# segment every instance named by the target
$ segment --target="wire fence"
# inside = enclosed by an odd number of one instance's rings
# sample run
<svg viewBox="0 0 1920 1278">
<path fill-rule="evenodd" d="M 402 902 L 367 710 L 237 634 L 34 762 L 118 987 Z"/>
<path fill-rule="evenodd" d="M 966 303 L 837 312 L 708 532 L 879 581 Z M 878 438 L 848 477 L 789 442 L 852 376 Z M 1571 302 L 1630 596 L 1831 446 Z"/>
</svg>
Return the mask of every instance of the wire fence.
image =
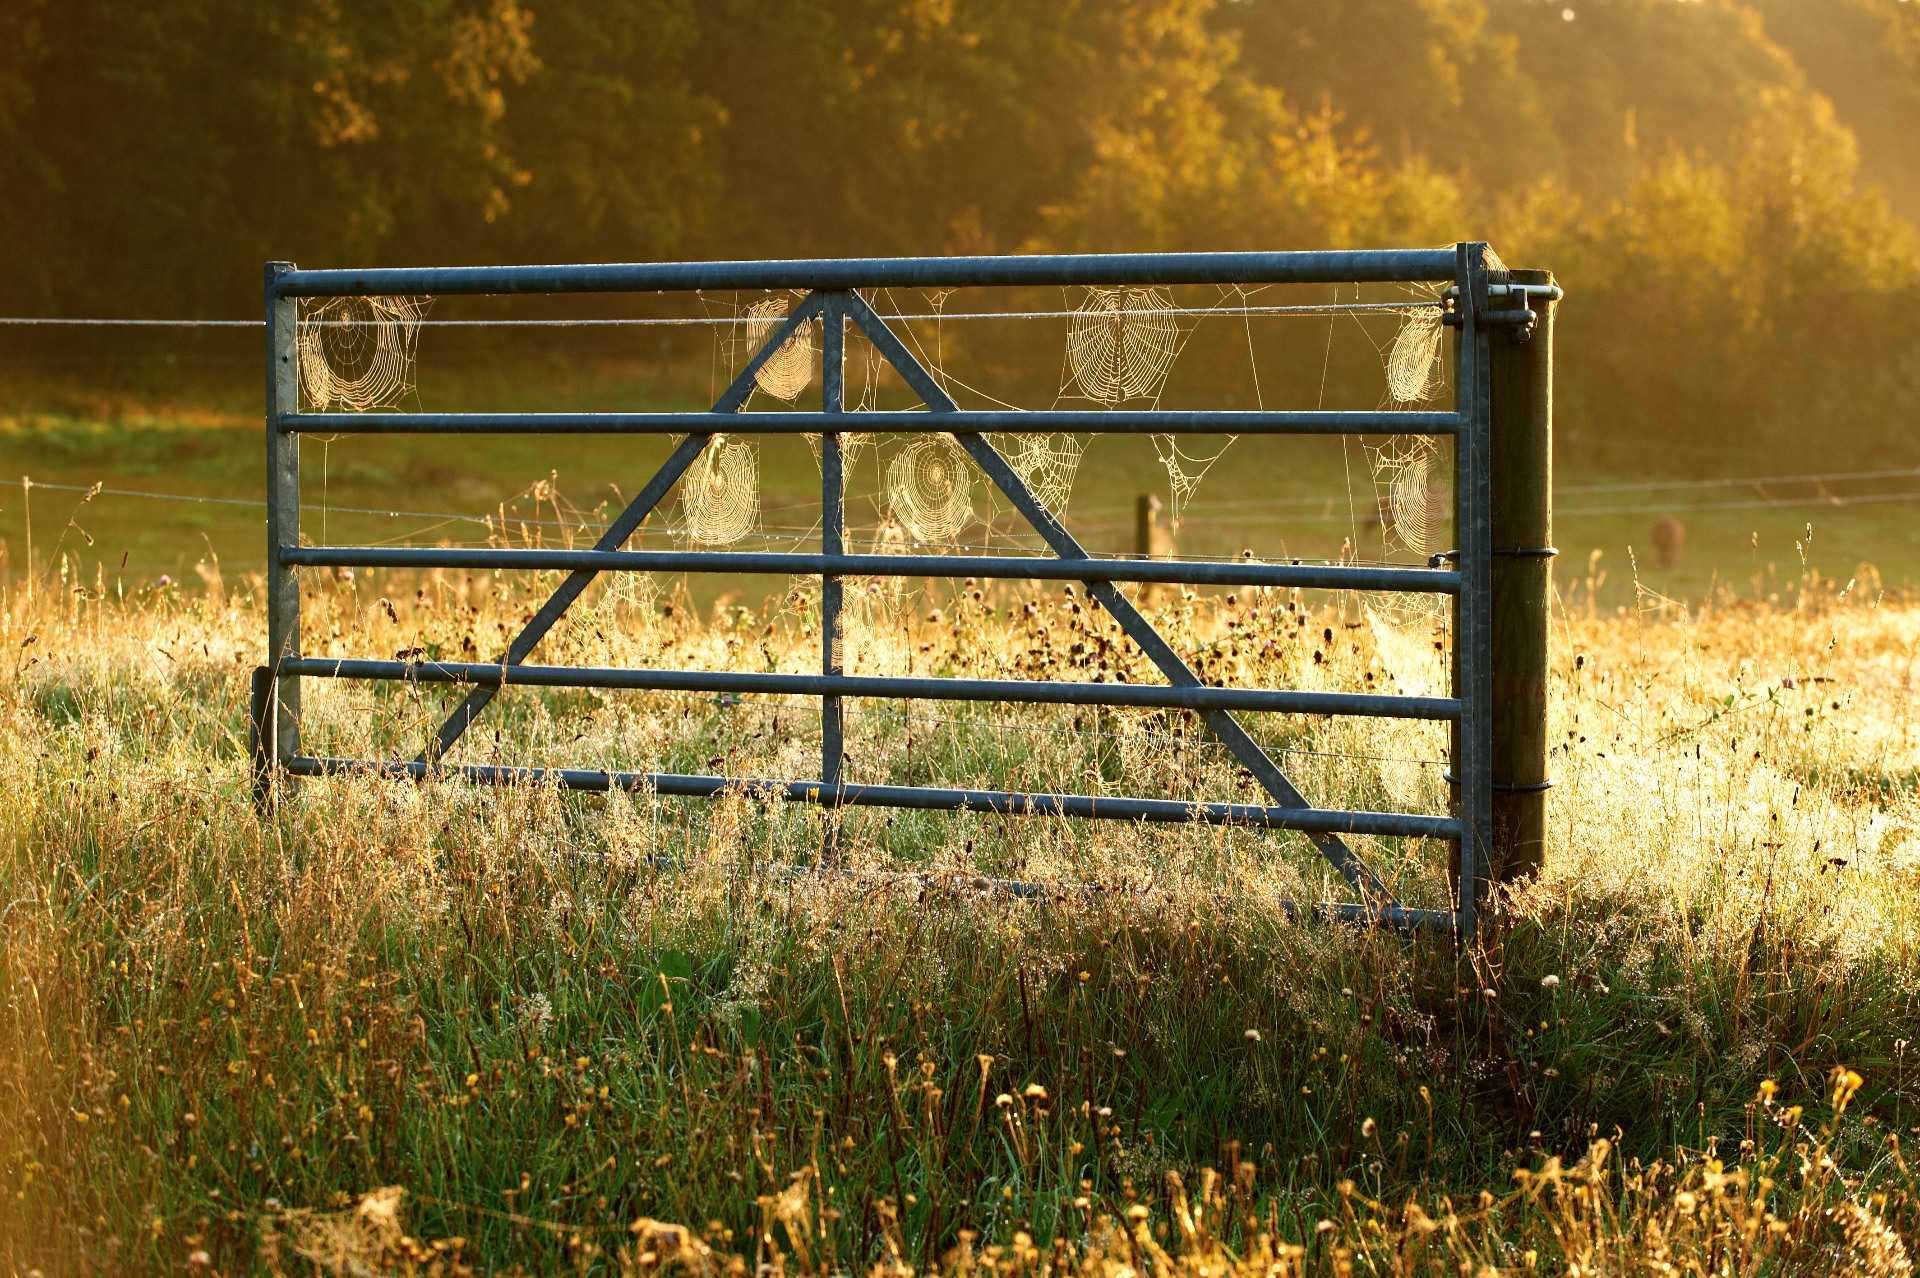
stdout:
<svg viewBox="0 0 1920 1278">
<path fill-rule="evenodd" d="M 1760 495 L 1745 499 L 1559 507 L 1556 517 L 1573 518 L 1636 514 L 1655 515 L 1765 508 L 1801 509 L 1846 507 L 1920 501 L 1920 489 L 1855 494 Z M 1920 477 L 1920 468 L 1898 468 L 1872 471 L 1826 472 L 1708 479 L 1562 486 L 1555 493 L 1655 492 L 1799 485 Z M 598 533 L 600 526 L 588 519 L 570 520 L 505 513 L 483 514 L 305 502 L 302 509 L 341 515 L 463 522 L 490 528 L 504 525 L 561 528 L 580 533 Z M 6 481 L 9 487 L 119 498 L 264 509 L 265 500 L 35 480 L 24 474 Z M 1326 506 L 1327 497 L 1209 503 L 1210 513 L 1233 512 L 1232 522 L 1348 522 L 1350 514 L 1311 509 Z M 772 533 L 807 533 L 815 528 L 809 524 L 763 524 L 761 530 Z M 923 543 L 948 548 L 991 548 L 991 543 L 946 541 Z M 1121 506 L 1081 506 L 1090 515 L 1122 513 Z M 1095 522 L 1083 526 L 1093 531 L 1120 526 Z"/>
</svg>

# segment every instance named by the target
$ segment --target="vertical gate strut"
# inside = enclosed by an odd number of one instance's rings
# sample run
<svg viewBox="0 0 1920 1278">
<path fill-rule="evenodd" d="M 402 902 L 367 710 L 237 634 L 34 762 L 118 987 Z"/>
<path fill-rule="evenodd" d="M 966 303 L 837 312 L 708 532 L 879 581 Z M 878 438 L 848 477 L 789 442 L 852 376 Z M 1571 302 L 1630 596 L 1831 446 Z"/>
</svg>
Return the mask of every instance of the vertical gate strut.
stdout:
<svg viewBox="0 0 1920 1278">
<path fill-rule="evenodd" d="M 1456 915 L 1458 932 L 1463 940 L 1475 936 L 1491 841 L 1491 609 L 1490 350 L 1485 319 L 1489 281 L 1488 245 L 1462 242 L 1456 250 L 1461 317 L 1456 400 L 1464 425 L 1455 438 L 1455 519 L 1462 584 L 1453 601 L 1455 694 L 1462 709 L 1453 734 L 1453 772 L 1459 783 L 1458 816 L 1462 827 L 1457 852 Z"/>
<path fill-rule="evenodd" d="M 822 848 L 822 862 L 831 866 L 839 861 L 841 832 L 838 799 L 843 786 L 844 728 L 842 698 L 823 694 L 821 732 L 823 802 L 827 825 Z M 844 554 L 844 460 L 840 434 L 830 430 L 821 435 L 822 509 L 822 554 Z M 824 294 L 822 407 L 824 412 L 837 415 L 843 411 L 845 314 L 844 293 Z M 843 583 L 837 575 L 822 573 L 822 674 L 830 676 L 843 674 Z"/>
</svg>

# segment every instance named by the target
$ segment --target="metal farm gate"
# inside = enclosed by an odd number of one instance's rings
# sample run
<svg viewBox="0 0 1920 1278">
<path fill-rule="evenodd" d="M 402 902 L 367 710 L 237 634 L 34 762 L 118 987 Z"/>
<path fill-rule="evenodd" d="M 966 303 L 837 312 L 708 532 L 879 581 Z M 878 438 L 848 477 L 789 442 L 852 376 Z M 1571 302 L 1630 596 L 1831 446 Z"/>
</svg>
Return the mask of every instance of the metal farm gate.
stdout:
<svg viewBox="0 0 1920 1278">
<path fill-rule="evenodd" d="M 269 665 L 255 672 L 253 713 L 257 788 L 264 796 L 279 778 L 350 773 L 703 797 L 730 791 L 829 806 L 868 805 L 1139 821 L 1224 823 L 1305 833 L 1360 898 L 1324 908 L 1336 918 L 1472 933 L 1496 853 L 1521 868 L 1538 863 L 1544 758 L 1545 607 L 1551 302 L 1560 295 L 1543 272 L 1506 272 L 1483 243 L 1434 249 L 734 262 L 303 271 L 281 262 L 266 268 Z M 1451 411 L 961 410 L 860 292 L 892 287 L 1344 284 L 1389 282 L 1448 285 L 1443 322 L 1456 330 L 1456 397 Z M 788 289 L 805 293 L 707 411 L 558 413 L 301 412 L 297 301 L 405 295 L 627 293 L 702 290 Z M 1062 431 L 1169 435 L 1207 434 L 1452 436 L 1457 547 L 1423 568 L 1093 557 L 1032 491 L 986 435 Z M 589 549 L 326 546 L 301 539 L 298 440 L 304 434 L 672 434 L 683 440 Z M 1272 800 L 1255 804 L 869 784 L 843 773 L 842 700 L 851 697 L 1179 708 L 1195 711 Z M 1207 686 L 1115 583 L 1282 587 L 1440 593 L 1453 604 L 1453 685 L 1447 697 Z M 793 779 L 441 763 L 500 689 L 510 686 L 818 695 L 824 723 L 819 776 Z M 838 646 L 843 576 L 1011 579 L 1081 582 L 1165 678 L 1165 685 L 860 676 L 844 673 Z M 818 575 L 823 580 L 821 671 L 816 675 L 530 665 L 536 646 L 600 572 Z M 494 663 L 321 658 L 301 655 L 298 569 L 323 567 L 565 570 L 569 575 Z M 841 434 L 947 432 L 1052 550 L 1052 556 L 848 553 L 844 544 Z M 823 518 L 819 553 L 622 549 L 719 432 L 820 435 Z M 1417 718 L 1452 724 L 1453 812 L 1414 814 L 1317 808 L 1236 719 L 1236 712 Z M 407 760 L 321 758 L 301 752 L 300 685 L 308 677 L 439 682 L 471 689 L 419 757 Z M 1456 848 L 1454 909 L 1406 908 L 1341 837 L 1350 834 L 1446 839 Z M 759 369 L 803 326 L 820 321 L 825 374 L 819 410 L 741 414 Z M 848 412 L 843 402 L 845 325 L 854 325 L 929 410 Z"/>
</svg>

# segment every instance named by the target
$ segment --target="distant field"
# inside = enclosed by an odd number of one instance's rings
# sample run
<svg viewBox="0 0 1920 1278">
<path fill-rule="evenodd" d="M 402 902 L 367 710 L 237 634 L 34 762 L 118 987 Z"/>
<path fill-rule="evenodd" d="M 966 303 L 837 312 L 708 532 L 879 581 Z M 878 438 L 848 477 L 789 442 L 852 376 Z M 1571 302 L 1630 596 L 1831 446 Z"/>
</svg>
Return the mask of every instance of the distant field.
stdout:
<svg viewBox="0 0 1920 1278">
<path fill-rule="evenodd" d="M 213 554 L 230 575 L 259 571 L 263 557 L 263 454 L 257 419 L 238 412 L 163 412 L 107 419 L 68 415 L 0 416 L 0 540 L 11 572 L 24 562 L 30 508 L 32 550 L 43 567 L 55 550 L 134 586 L 165 576 L 191 581 L 195 563 Z M 1649 595 L 1693 602 L 1717 587 L 1760 598 L 1795 589 L 1805 567 L 1844 581 L 1870 563 L 1888 587 L 1920 581 L 1920 497 L 1847 505 L 1847 496 L 1904 493 L 1914 479 L 1742 486 L 1710 472 L 1692 486 L 1632 492 L 1647 476 L 1563 467 L 1557 477 L 1557 581 L 1579 599 L 1595 583 L 1603 606 L 1643 602 Z M 334 541 L 471 540 L 489 535 L 481 519 L 506 513 L 510 531 L 555 542 L 569 531 L 543 519 L 597 527 L 594 511 L 634 490 L 664 455 L 667 443 L 650 439 L 543 441 L 506 436 L 464 440 L 342 438 L 304 444 L 305 532 Z M 1242 439 L 1207 474 L 1185 514 L 1177 543 L 1181 553 L 1337 556 L 1352 532 L 1362 558 L 1383 554 L 1380 529 L 1367 521 L 1375 493 L 1363 446 L 1332 441 Z M 1166 474 L 1144 441 L 1095 438 L 1075 483 L 1067 521 L 1088 545 L 1131 553 L 1136 496 L 1147 492 L 1171 502 Z M 806 546 L 818 512 L 817 471 L 803 442 L 768 438 L 761 450 L 762 528 L 747 545 Z M 879 520 L 878 473 L 870 452 L 855 470 L 849 513 L 857 536 Z M 1672 568 L 1660 567 L 1651 548 L 1651 525 L 1669 512 L 1686 526 L 1686 543 Z M 1753 457 L 1742 473 L 1761 476 L 1825 470 L 1817 458 L 1775 462 Z M 529 491 L 551 475 L 562 509 Z M 1002 507 L 997 540 L 1005 545 L 1015 523 Z M 656 533 L 648 544 L 674 545 L 671 533 Z M 674 521 L 671 498 L 654 524 Z M 97 482 L 105 489 L 91 500 L 82 491 Z M 45 486 L 22 492 L 23 475 Z"/>
</svg>

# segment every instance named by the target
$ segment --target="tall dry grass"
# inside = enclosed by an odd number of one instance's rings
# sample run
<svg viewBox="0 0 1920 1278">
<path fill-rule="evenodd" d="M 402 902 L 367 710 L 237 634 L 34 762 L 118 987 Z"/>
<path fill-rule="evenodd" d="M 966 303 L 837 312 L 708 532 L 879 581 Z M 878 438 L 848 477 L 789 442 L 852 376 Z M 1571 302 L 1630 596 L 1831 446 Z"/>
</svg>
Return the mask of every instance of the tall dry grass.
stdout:
<svg viewBox="0 0 1920 1278">
<path fill-rule="evenodd" d="M 1920 895 L 1920 731 L 1911 718 L 1920 608 L 1835 588 L 1803 590 L 1799 604 L 1557 619 L 1552 862 L 1473 951 L 1299 920 L 1286 905 L 1332 893 L 1326 870 L 1285 840 L 1248 831 L 871 811 L 847 816 L 845 875 L 807 875 L 824 833 L 817 810 L 338 779 L 293 787 L 264 819 L 248 804 L 244 687 L 260 646 L 258 604 L 214 579 L 195 593 L 42 580 L 0 610 L 0 848 L 0 1255 L 17 1271 L 328 1268 L 344 1272 L 521 1267 L 1058 1272 L 1904 1273 L 1920 1214 L 1901 1144 L 1920 1122 L 1912 1057 Z M 861 778 L 1242 797 L 1250 784 L 1182 714 L 863 706 L 850 727 L 850 771 Z M 464 758 L 795 776 L 817 768 L 817 713 L 804 703 L 517 691 L 471 736 Z M 1067 590 L 888 599 L 860 582 L 859 670 L 1146 679 L 1106 619 Z M 1423 689 L 1440 675 L 1430 635 L 1276 591 L 1160 602 L 1158 609 L 1211 676 L 1260 685 Z M 817 659 L 817 613 L 803 588 L 769 609 L 712 609 L 632 589 L 597 596 L 549 659 L 798 670 Z M 366 656 L 491 654 L 532 597 L 495 579 L 362 577 L 309 583 L 308 649 Z M 1434 728 L 1407 724 L 1271 722 L 1259 730 L 1322 803 L 1433 809 L 1445 801 Z M 314 682 L 307 707 L 313 748 L 345 754 L 414 753 L 445 692 Z M 1365 847 L 1407 900 L 1445 898 L 1439 847 Z M 979 892 L 980 874 L 1063 884 L 1036 899 Z"/>
</svg>

